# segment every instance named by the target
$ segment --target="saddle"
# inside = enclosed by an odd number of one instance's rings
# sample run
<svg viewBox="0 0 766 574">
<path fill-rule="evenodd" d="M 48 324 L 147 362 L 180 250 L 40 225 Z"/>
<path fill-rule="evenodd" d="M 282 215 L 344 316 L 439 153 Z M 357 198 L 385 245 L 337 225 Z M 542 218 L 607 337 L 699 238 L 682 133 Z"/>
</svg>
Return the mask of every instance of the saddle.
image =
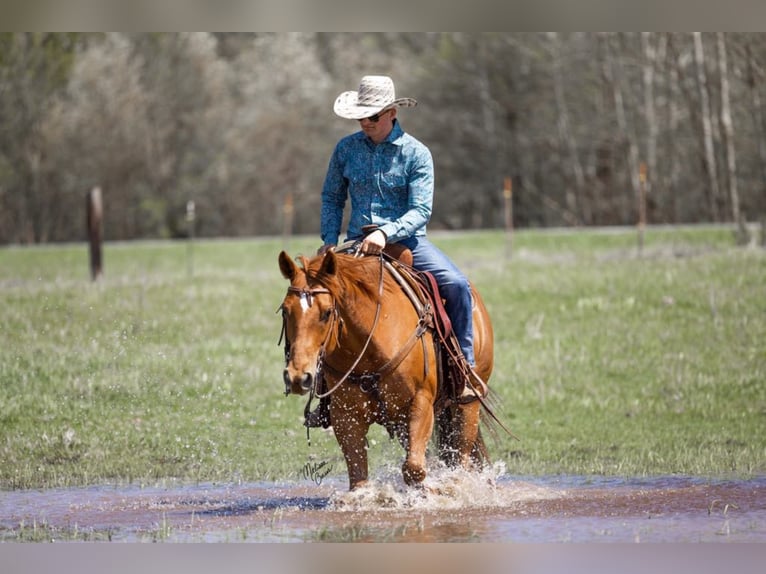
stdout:
<svg viewBox="0 0 766 574">
<path fill-rule="evenodd" d="M 387 246 L 383 254 L 387 256 L 385 263 L 386 266 L 411 300 L 420 317 L 430 313 L 430 326 L 434 332 L 433 340 L 437 358 L 438 376 L 438 388 L 435 406 L 436 410 L 450 403 L 465 402 L 460 398 L 463 393 L 470 368 L 467 363 L 455 335 L 435 278 L 431 273 L 414 269 L 411 265 L 412 255 L 409 249 L 400 246 L 399 257 L 395 258 L 388 250 L 393 244 Z"/>
<path fill-rule="evenodd" d="M 396 275 L 400 274 L 413 286 L 418 286 L 419 296 L 415 301 L 412 293 L 405 289 L 420 315 L 421 311 L 418 304 L 430 304 L 434 312 L 434 326 L 439 334 L 439 339 L 446 339 L 453 333 L 450 319 L 444 307 L 443 300 L 439 294 L 438 284 L 431 273 L 417 270 L 413 266 L 413 256 L 410 249 L 399 243 L 391 243 L 384 246 L 383 253 L 387 257 L 389 262 L 395 262 L 396 266 L 389 264 L 389 270 L 402 286 L 402 282 Z M 378 225 L 365 225 L 361 229 L 366 236 L 377 229 Z"/>
</svg>

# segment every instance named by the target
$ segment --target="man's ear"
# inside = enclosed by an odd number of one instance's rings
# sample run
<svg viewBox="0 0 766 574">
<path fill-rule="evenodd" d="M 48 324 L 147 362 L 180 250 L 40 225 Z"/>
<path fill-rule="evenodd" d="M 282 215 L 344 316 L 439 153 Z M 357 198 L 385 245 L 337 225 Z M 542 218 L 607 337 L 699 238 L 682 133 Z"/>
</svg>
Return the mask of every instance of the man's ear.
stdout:
<svg viewBox="0 0 766 574">
<path fill-rule="evenodd" d="M 298 268 L 293 259 L 289 257 L 285 251 L 281 251 L 278 258 L 280 270 L 283 276 L 287 279 L 292 282 L 297 274 L 298 272 Z"/>
</svg>

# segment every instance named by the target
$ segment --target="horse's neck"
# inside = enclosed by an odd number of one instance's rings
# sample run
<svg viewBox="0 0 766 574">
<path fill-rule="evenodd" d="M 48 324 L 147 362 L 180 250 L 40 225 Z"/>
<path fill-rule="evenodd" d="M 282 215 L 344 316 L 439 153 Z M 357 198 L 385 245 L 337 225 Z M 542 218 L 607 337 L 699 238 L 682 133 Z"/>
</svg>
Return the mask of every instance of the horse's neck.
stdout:
<svg viewBox="0 0 766 574">
<path fill-rule="evenodd" d="M 412 303 L 399 285 L 386 273 L 381 298 L 376 294 L 380 291 L 378 283 L 361 288 L 352 280 L 346 280 L 336 303 L 341 321 L 338 344 L 339 350 L 342 354 L 360 351 L 370 337 L 369 354 L 384 357 L 396 351 L 396 345 L 399 338 L 396 333 L 403 329 L 407 330 L 417 322 L 418 315 Z"/>
</svg>

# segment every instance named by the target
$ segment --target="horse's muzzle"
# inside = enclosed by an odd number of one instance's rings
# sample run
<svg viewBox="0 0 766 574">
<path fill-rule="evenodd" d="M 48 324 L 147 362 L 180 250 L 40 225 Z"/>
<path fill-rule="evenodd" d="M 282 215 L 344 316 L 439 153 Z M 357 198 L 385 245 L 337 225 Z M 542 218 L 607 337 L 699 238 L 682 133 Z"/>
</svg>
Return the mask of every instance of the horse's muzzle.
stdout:
<svg viewBox="0 0 766 574">
<path fill-rule="evenodd" d="M 288 395 L 292 393 L 302 395 L 310 391 L 314 382 L 314 375 L 309 372 L 304 372 L 300 377 L 291 377 L 288 369 L 286 367 L 283 372 L 283 378 L 285 386 L 285 395 Z"/>
</svg>

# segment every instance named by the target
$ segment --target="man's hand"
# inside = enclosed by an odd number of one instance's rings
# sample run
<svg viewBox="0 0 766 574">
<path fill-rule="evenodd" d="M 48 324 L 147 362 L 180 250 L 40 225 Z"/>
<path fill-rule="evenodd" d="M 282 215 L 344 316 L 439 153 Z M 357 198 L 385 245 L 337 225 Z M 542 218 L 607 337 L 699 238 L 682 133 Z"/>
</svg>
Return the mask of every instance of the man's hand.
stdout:
<svg viewBox="0 0 766 574">
<path fill-rule="evenodd" d="M 380 253 L 386 245 L 386 235 L 381 230 L 376 230 L 365 237 L 362 242 L 362 247 L 361 249 L 362 253 L 375 255 Z"/>
<path fill-rule="evenodd" d="M 327 252 L 328 251 L 334 250 L 336 246 L 335 244 L 323 244 L 317 251 L 317 255 L 321 255 Z"/>
</svg>

